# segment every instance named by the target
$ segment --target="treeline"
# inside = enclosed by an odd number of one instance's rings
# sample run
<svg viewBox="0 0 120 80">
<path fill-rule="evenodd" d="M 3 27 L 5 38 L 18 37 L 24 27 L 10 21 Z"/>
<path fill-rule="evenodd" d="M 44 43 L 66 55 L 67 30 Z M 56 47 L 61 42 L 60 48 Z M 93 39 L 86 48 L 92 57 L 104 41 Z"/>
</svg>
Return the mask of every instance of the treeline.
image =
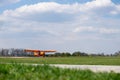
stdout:
<svg viewBox="0 0 120 80">
<path fill-rule="evenodd" d="M 25 52 L 24 49 L 16 49 L 12 48 L 10 49 L 0 49 L 0 56 L 33 56 L 35 55 L 31 52 Z"/>
<path fill-rule="evenodd" d="M 63 53 L 58 52 L 54 54 L 51 54 L 45 55 L 49 57 L 49 56 L 52 57 L 50 56 L 55 57 L 61 57 L 68 56 L 66 57 L 73 56 L 90 56 L 86 53 L 84 53 L 79 51 L 77 52 L 72 53 L 66 52 L 61 52 Z"/>
<path fill-rule="evenodd" d="M 92 54 L 78 51 L 76 52 L 71 53 L 67 52 L 61 52 L 63 53 L 58 52 L 54 54 L 49 54 L 45 56 L 50 57 L 64 57 L 77 56 L 120 56 L 120 51 L 117 52 L 113 54 L 108 54 L 100 53 L 96 54 L 98 53 L 94 54 Z"/>
<path fill-rule="evenodd" d="M 120 56 L 120 51 L 118 51 L 113 54 L 108 54 L 100 53 L 92 54 L 78 51 L 72 53 L 66 52 L 64 52 L 60 53 L 62 52 L 57 52 L 53 54 L 48 53 L 50 54 L 45 54 L 46 57 L 63 57 L 76 56 Z M 34 53 L 32 52 L 25 52 L 25 50 L 23 49 L 16 49 L 13 48 L 9 49 L 0 49 L 0 56 L 29 56 L 33 57 L 34 55 Z"/>
</svg>

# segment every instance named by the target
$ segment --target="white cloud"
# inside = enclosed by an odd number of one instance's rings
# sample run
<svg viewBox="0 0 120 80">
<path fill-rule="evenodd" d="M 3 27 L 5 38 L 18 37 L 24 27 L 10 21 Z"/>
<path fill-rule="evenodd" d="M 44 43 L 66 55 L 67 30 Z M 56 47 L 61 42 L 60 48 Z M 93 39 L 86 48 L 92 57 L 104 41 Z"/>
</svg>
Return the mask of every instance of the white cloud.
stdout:
<svg viewBox="0 0 120 80">
<path fill-rule="evenodd" d="M 21 0 L 0 0 L 0 6 L 4 6 L 10 4 L 19 2 Z"/>
<path fill-rule="evenodd" d="M 110 13 L 114 15 L 117 15 L 119 13 L 116 11 L 111 11 Z"/>
<path fill-rule="evenodd" d="M 41 47 L 41 45 L 45 47 L 47 46 L 50 48 L 52 44 L 56 49 L 56 46 L 61 45 L 58 47 L 61 47 L 69 45 L 70 49 L 72 49 L 76 47 L 81 48 L 83 48 L 79 45 L 83 45 L 86 46 L 89 44 L 82 44 L 85 43 L 89 43 L 92 47 L 92 44 L 86 41 L 89 40 L 94 44 L 93 47 L 97 47 L 96 45 L 100 43 L 95 43 L 93 42 L 99 40 L 101 45 L 102 41 L 107 40 L 106 35 L 111 39 L 115 38 L 119 39 L 120 27 L 119 29 L 120 23 L 119 25 L 120 20 L 118 17 L 118 19 L 111 17 L 110 13 L 115 15 L 120 13 L 119 12 L 119 6 L 114 4 L 109 0 L 93 0 L 93 1 L 82 4 L 77 3 L 73 4 L 61 4 L 53 2 L 48 2 L 40 3 L 29 5 L 25 5 L 20 7 L 13 10 L 6 10 L 1 14 L 0 15 L 0 26 L 2 26 L 0 29 L 0 38 L 2 38 L 0 42 L 3 43 L 10 42 L 7 40 L 9 40 L 16 45 L 19 43 L 18 46 L 24 44 L 25 47 L 29 46 L 33 47 L 36 46 Z M 73 43 L 75 43 L 74 45 L 73 47 Z M 17 41 L 16 42 L 16 43 L 13 42 Z"/>
<path fill-rule="evenodd" d="M 78 32 L 91 31 L 95 31 L 97 30 L 93 27 L 79 27 L 75 28 L 76 29 L 72 32 Z"/>
<path fill-rule="evenodd" d="M 25 5 L 15 9 L 16 10 L 5 10 L 0 16 L 1 22 L 5 23 L 6 24 L 2 26 L 8 26 L 10 27 L 5 27 L 5 29 L 9 28 L 11 28 L 7 30 L 10 30 L 12 33 L 12 30 L 16 32 L 18 31 L 19 32 L 27 30 L 28 26 L 28 24 L 31 24 L 31 30 L 32 30 L 36 29 L 34 27 L 35 24 L 37 27 L 42 23 L 46 23 L 47 27 L 48 26 L 47 24 L 55 23 L 57 25 L 61 24 L 62 22 L 63 26 L 65 22 L 69 24 L 72 23 L 72 24 L 76 24 L 80 23 L 81 24 L 77 26 L 84 26 L 86 24 L 91 26 L 95 26 L 96 27 L 98 25 L 94 25 L 92 24 L 97 23 L 97 20 L 101 19 L 98 24 L 102 25 L 101 24 L 101 21 L 105 21 L 104 20 L 101 15 L 105 16 L 106 14 L 110 15 L 108 14 L 110 13 L 106 13 L 106 9 L 109 9 L 109 10 L 112 14 L 117 14 L 118 9 L 119 11 L 119 6 L 112 3 L 111 0 L 93 0 L 93 1 L 82 4 L 74 3 L 76 4 L 60 4 L 53 2 L 47 2 L 39 3 L 31 5 Z M 103 28 L 86 27 L 79 27 L 75 29 L 74 32 L 87 31 L 99 31 L 101 33 L 112 33 L 119 32 L 116 30 L 112 30 L 110 29 L 106 30 L 106 28 L 102 29 Z M 113 12 L 113 7 L 117 9 L 114 11 Z M 39 29 L 37 28 L 38 30 L 42 29 L 40 26 Z M 103 22 L 105 23 L 103 24 L 109 24 L 107 23 Z M 34 25 L 32 24 L 33 22 L 34 24 Z M 49 28 L 45 29 L 48 30 L 48 29 Z M 106 8 L 105 10 L 103 9 Z M 112 24 L 111 22 L 110 24 Z M 26 24 L 27 26 L 25 26 Z M 107 8 L 106 7 L 107 5 Z M 94 9 L 96 10 L 93 10 Z M 104 13 L 101 13 L 102 12 Z M 24 27 L 26 28 L 23 28 Z"/>
<path fill-rule="evenodd" d="M 60 4 L 53 2 L 42 2 L 44 3 L 40 3 L 32 5 L 25 5 L 21 7 L 14 10 L 7 10 L 3 12 L 2 16 L 12 19 L 27 20 L 37 21 L 42 22 L 58 22 L 71 21 L 73 18 L 73 21 L 76 17 L 76 13 L 77 15 L 79 10 L 77 9 L 79 8 L 75 8 L 79 5 L 77 4 L 72 4 L 74 5 L 66 4 Z"/>
<path fill-rule="evenodd" d="M 120 5 L 114 5 L 114 10 L 111 11 L 111 14 L 115 15 L 119 15 L 120 13 Z"/>
<path fill-rule="evenodd" d="M 103 33 L 108 34 L 120 33 L 120 29 L 112 29 L 108 28 L 110 29 L 106 28 L 101 28 L 100 27 L 99 32 L 105 34 Z"/>
<path fill-rule="evenodd" d="M 81 5 L 81 11 L 85 11 L 85 12 L 90 10 L 94 10 L 101 9 L 102 7 L 102 9 L 113 6 L 115 5 L 110 1 L 112 0 L 93 0 L 93 1 L 85 3 L 86 4 Z"/>
<path fill-rule="evenodd" d="M 54 11 L 52 12 L 63 13 L 72 13 L 71 10 L 74 12 L 73 9 L 75 8 L 71 9 L 74 5 L 73 6 L 68 4 L 66 4 L 64 5 L 53 2 L 41 2 L 43 3 L 39 3 L 32 5 L 25 5 L 21 7 L 14 10 L 8 10 L 4 11 L 4 15 L 8 16 L 12 15 L 10 16 L 17 16 L 15 17 L 19 16 L 22 17 L 20 16 L 25 16 L 29 14 L 27 13 L 32 14 L 43 13 L 47 12 L 51 12 Z"/>
<path fill-rule="evenodd" d="M 118 12 L 119 14 L 120 12 L 120 5 L 118 5 L 117 4 L 116 9 Z"/>
<path fill-rule="evenodd" d="M 13 10 L 9 10 L 5 11 L 6 14 L 9 13 L 13 14 L 14 11 L 15 13 L 20 15 L 21 14 L 25 13 L 26 14 L 30 13 L 31 15 L 34 11 L 34 13 L 46 12 L 53 11 L 60 13 L 64 13 L 62 12 L 69 13 L 73 13 L 81 11 L 95 9 L 100 7 L 104 7 L 113 5 L 111 1 L 109 0 L 93 0 L 95 1 L 84 3 L 86 4 L 81 4 L 77 3 L 73 4 L 60 4 L 53 2 L 44 2 L 31 5 L 26 5 L 16 9 L 17 10 L 11 11 Z"/>
<path fill-rule="evenodd" d="M 113 4 L 111 0 L 93 0 L 93 1 L 82 4 L 77 3 L 73 4 L 61 4 L 53 2 L 44 2 L 31 5 L 25 5 L 15 9 L 16 10 L 5 10 L 1 16 L 3 16 L 7 18 L 13 19 L 26 20 L 36 21 L 43 22 L 61 22 L 72 21 L 76 19 L 76 18 L 80 18 L 80 20 L 86 19 L 97 16 L 97 17 L 105 16 L 103 15 L 115 14 L 119 14 L 119 6 L 114 4 Z M 98 15 L 99 13 L 99 16 Z"/>
<path fill-rule="evenodd" d="M 120 33 L 120 29 L 116 29 L 112 28 L 114 29 L 111 28 L 107 29 L 109 28 L 99 27 L 78 27 L 76 28 L 72 31 L 76 33 L 85 32 L 94 32 L 98 33 L 109 34 Z"/>
</svg>

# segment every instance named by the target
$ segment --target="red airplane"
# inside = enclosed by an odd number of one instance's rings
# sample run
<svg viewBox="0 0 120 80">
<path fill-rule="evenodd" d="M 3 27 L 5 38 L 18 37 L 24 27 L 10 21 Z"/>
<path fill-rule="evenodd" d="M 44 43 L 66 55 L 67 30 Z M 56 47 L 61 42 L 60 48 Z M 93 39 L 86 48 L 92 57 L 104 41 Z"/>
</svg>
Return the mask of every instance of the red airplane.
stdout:
<svg viewBox="0 0 120 80">
<path fill-rule="evenodd" d="M 57 52 L 54 50 L 36 50 L 26 49 L 23 51 L 28 52 L 33 52 L 34 54 L 34 56 L 41 56 L 45 57 L 45 53 L 48 52 Z"/>
</svg>

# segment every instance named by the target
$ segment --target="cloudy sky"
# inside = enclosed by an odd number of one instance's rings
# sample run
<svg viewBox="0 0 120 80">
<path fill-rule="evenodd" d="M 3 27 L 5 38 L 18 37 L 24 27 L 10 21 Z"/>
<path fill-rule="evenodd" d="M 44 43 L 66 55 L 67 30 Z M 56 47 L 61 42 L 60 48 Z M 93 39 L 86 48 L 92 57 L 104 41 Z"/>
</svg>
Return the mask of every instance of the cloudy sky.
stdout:
<svg viewBox="0 0 120 80">
<path fill-rule="evenodd" d="M 91 53 L 101 53 L 103 52 L 107 54 L 110 54 L 120 50 L 120 0 L 0 0 L 0 48 L 18 48 L 39 49 L 54 49 L 60 52 L 70 52 L 79 51 Z"/>
</svg>

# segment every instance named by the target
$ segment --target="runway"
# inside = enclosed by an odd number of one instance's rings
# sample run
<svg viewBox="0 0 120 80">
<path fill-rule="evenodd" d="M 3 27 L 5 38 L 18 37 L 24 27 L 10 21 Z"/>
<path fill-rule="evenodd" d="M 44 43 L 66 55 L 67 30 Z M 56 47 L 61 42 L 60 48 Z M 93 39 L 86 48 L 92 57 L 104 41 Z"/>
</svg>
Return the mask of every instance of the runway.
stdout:
<svg viewBox="0 0 120 80">
<path fill-rule="evenodd" d="M 75 69 L 79 69 L 83 70 L 88 69 L 94 72 L 111 72 L 112 71 L 116 73 L 120 73 L 120 66 L 114 66 L 100 65 L 74 65 L 60 64 L 50 64 L 50 66 L 56 66 L 54 67 L 64 68 Z"/>
<path fill-rule="evenodd" d="M 116 73 L 120 73 L 120 66 L 104 65 L 75 65 L 61 64 L 38 64 L 24 63 L 19 63 L 17 64 L 27 65 L 31 65 L 35 66 L 40 65 L 46 65 L 50 66 L 55 67 L 66 69 L 67 67 L 67 69 L 71 69 L 84 70 L 88 69 L 94 72 L 111 72 L 112 71 Z M 12 63 L 0 63 L 1 64 L 14 64 Z"/>
</svg>

